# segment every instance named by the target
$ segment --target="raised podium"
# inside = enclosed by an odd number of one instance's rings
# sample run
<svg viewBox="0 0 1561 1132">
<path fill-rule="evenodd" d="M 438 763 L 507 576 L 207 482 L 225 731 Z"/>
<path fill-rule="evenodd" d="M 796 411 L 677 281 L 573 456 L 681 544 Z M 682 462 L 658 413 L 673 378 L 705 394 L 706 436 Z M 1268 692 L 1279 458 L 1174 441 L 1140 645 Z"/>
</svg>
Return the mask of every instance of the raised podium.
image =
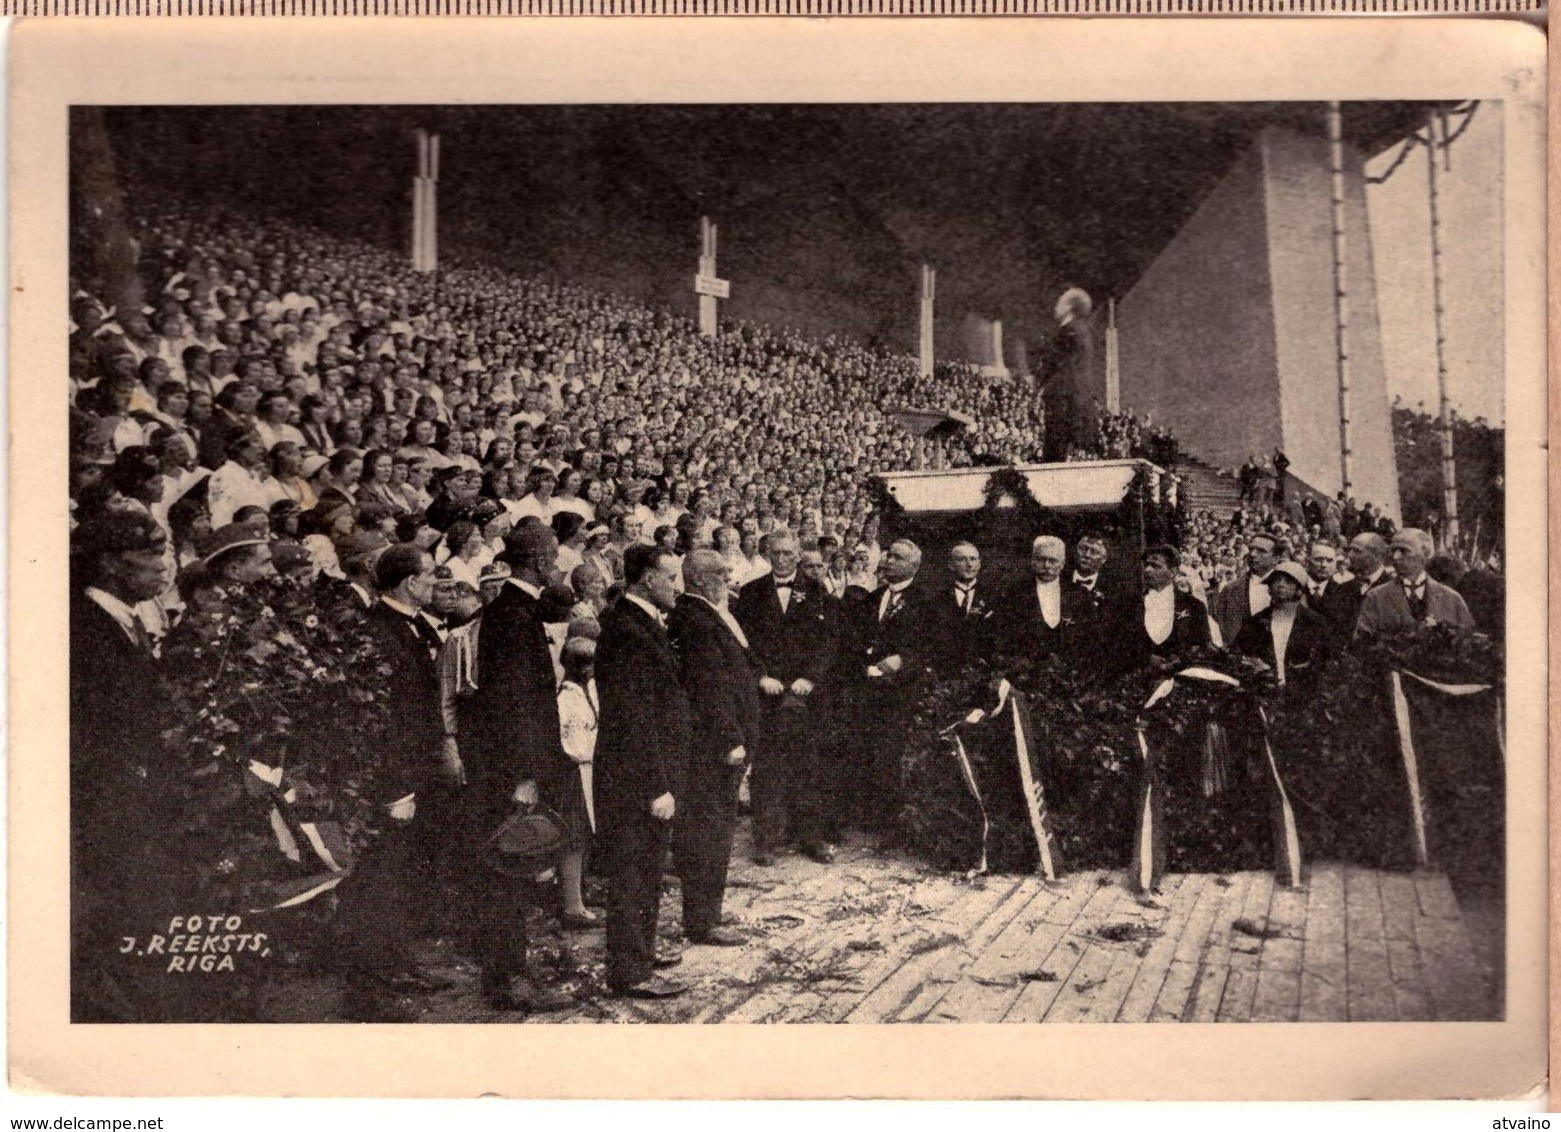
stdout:
<svg viewBox="0 0 1561 1132">
<path fill-rule="evenodd" d="M 896 538 L 909 538 L 921 548 L 928 580 L 940 585 L 946 574 L 947 549 L 959 541 L 972 541 L 983 554 L 983 578 L 998 585 L 1027 574 L 1031 543 L 1038 534 L 1054 534 L 1071 544 L 1085 533 L 1102 536 L 1111 554 L 1104 575 L 1116 593 L 1136 588 L 1139 557 L 1145 546 L 1175 538 L 1175 509 L 1170 477 L 1158 466 L 1138 458 L 1083 462 L 882 473 L 878 478 L 882 545 Z"/>
</svg>

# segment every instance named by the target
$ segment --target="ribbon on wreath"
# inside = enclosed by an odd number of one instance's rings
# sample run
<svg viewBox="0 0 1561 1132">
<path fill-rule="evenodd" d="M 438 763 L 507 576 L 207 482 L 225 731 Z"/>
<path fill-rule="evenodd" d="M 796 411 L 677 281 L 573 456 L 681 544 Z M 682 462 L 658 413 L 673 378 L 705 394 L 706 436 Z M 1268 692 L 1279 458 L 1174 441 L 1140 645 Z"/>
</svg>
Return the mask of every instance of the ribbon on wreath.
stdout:
<svg viewBox="0 0 1561 1132">
<path fill-rule="evenodd" d="M 969 875 L 982 875 L 988 870 L 988 847 L 990 821 L 985 802 L 959 730 L 963 726 L 997 721 L 1006 714 L 1013 741 L 1015 762 L 1030 828 L 1037 847 L 1037 872 L 1048 880 L 1056 880 L 1060 872 L 1060 857 L 1042 785 L 1035 775 L 1032 764 L 1033 734 L 1026 696 L 1004 679 L 998 686 L 998 703 L 989 711 L 977 708 L 942 733 L 950 741 L 962 777 L 980 812 L 982 825 L 980 862 Z"/>
<path fill-rule="evenodd" d="M 1394 670 L 1389 673 L 1394 718 L 1403 762 L 1410 805 L 1416 862 L 1422 866 L 1430 864 L 1423 786 L 1418 754 L 1414 745 L 1409 703 L 1404 688 L 1404 676 L 1412 679 L 1417 685 L 1450 697 L 1459 698 L 1493 691 L 1493 684 L 1451 684 L 1435 681 L 1406 670 Z M 1498 693 L 1494 698 L 1495 734 L 1498 752 L 1505 763 L 1505 732 L 1501 697 Z"/>
<path fill-rule="evenodd" d="M 296 790 L 282 791 L 283 768 L 269 766 L 252 759 L 247 768 L 254 779 L 251 789 L 271 796 L 270 824 L 281 854 L 295 864 L 304 865 L 303 845 L 308 847 L 311 863 L 323 866 L 325 871 L 287 881 L 273 882 L 267 886 L 267 903 L 251 912 L 277 910 L 297 906 L 335 888 L 347 874 L 350 863 L 350 850 L 337 822 L 301 822 L 292 811 L 292 803 L 296 801 Z"/>
<path fill-rule="evenodd" d="M 1128 886 L 1133 892 L 1146 893 L 1158 889 L 1167 868 L 1167 839 L 1164 805 L 1165 786 L 1150 748 L 1147 721 L 1140 715 L 1134 727 L 1143 764 L 1140 782 L 1132 865 L 1128 871 Z M 1291 888 L 1301 885 L 1303 860 L 1294 813 L 1271 745 L 1267 715 L 1259 704 L 1255 709 L 1261 733 L 1270 789 L 1270 813 L 1273 830 L 1276 881 Z M 1240 688 L 1240 681 L 1226 674 L 1205 667 L 1190 667 L 1160 682 L 1141 709 L 1147 712 L 1173 692 L 1178 679 L 1193 679 Z"/>
</svg>

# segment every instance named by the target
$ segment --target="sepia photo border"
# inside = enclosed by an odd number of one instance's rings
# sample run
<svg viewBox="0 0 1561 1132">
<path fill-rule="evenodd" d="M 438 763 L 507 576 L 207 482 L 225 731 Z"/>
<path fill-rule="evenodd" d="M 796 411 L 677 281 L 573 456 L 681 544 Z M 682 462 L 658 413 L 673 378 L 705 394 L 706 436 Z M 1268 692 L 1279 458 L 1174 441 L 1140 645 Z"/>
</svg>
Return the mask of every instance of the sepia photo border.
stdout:
<svg viewBox="0 0 1561 1132">
<path fill-rule="evenodd" d="M 583 1097 L 1242 1099 L 1512 1097 L 1540 1087 L 1546 1073 L 1546 498 L 1544 152 L 1545 41 L 1532 26 L 1501 20 L 746 20 L 273 21 L 21 22 L 13 33 L 11 116 L 11 480 L 10 1071 L 12 1088 L 62 1094 Z M 1508 577 L 1533 583 L 1509 587 L 1507 1020 L 1449 1024 L 793 1026 L 443 1026 L 72 1026 L 68 1020 L 66 510 L 67 108 L 81 104 L 1062 101 L 1362 100 L 1369 99 L 1499 99 L 1504 122 Z"/>
</svg>

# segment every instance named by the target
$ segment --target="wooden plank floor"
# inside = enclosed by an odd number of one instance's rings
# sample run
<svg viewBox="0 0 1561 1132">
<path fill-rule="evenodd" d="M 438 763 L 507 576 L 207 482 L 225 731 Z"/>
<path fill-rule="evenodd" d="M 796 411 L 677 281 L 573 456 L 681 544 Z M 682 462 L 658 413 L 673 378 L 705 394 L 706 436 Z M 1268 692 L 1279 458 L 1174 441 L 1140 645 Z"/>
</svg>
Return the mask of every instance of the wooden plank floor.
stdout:
<svg viewBox="0 0 1561 1132">
<path fill-rule="evenodd" d="M 1488 974 L 1479 970 L 1447 878 L 1438 873 L 1387 873 L 1327 863 L 1313 865 L 1303 890 L 1277 888 L 1270 872 L 1170 876 L 1159 895 L 1140 900 L 1125 889 L 1120 871 L 1086 871 L 1050 884 L 1036 877 L 995 876 L 974 878 L 931 872 L 906 859 L 886 859 L 865 845 L 849 845 L 831 867 L 792 855 L 770 868 L 755 867 L 739 844 L 727 917 L 750 941 L 742 948 L 690 947 L 676 975 L 692 986 L 688 996 L 662 1004 L 596 998 L 570 1014 L 530 1021 L 743 1022 L 996 1022 L 1458 1020 L 1495 1017 Z M 487 1020 L 493 1016 L 471 996 L 461 996 L 428 1020 Z M 574 959 L 587 970 L 600 961 L 602 932 L 572 936 Z M 679 912 L 675 888 L 663 904 L 664 934 L 674 935 Z"/>
<path fill-rule="evenodd" d="M 745 835 L 739 839 L 726 905 L 728 923 L 748 940 L 738 948 L 690 947 L 675 975 L 691 985 L 686 996 L 658 1004 L 607 997 L 601 984 L 604 940 L 601 930 L 538 938 L 533 950 L 546 956 L 562 951 L 582 1004 L 567 1013 L 525 1018 L 494 1012 L 475 994 L 474 971 L 443 945 L 423 956 L 429 970 L 449 976 L 454 985 L 419 1004 L 429 1022 L 640 1023 L 1176 1022 L 1465 1020 L 1497 1018 L 1491 972 L 1480 967 L 1448 880 L 1438 872 L 1390 873 L 1330 863 L 1313 864 L 1302 889 L 1277 887 L 1270 872 L 1171 875 L 1156 895 L 1139 899 L 1125 889 L 1121 870 L 1075 872 L 1052 884 L 1033 876 L 968 877 L 939 872 L 854 842 L 828 867 L 794 854 L 765 869 L 751 864 Z M 278 1021 L 318 1020 L 335 990 L 320 982 Z M 675 940 L 680 912 L 675 884 L 669 884 L 662 913 L 663 936 Z"/>
</svg>

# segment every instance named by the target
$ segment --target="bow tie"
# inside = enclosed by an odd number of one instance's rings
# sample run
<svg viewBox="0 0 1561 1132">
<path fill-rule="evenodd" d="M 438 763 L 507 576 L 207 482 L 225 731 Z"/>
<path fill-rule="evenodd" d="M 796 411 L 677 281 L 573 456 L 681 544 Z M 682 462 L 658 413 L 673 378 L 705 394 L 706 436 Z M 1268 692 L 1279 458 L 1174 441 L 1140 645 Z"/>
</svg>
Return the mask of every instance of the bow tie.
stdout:
<svg viewBox="0 0 1561 1132">
<path fill-rule="evenodd" d="M 792 580 L 783 581 L 777 580 L 775 586 L 777 590 L 786 589 L 792 589 L 794 584 Z"/>
</svg>

